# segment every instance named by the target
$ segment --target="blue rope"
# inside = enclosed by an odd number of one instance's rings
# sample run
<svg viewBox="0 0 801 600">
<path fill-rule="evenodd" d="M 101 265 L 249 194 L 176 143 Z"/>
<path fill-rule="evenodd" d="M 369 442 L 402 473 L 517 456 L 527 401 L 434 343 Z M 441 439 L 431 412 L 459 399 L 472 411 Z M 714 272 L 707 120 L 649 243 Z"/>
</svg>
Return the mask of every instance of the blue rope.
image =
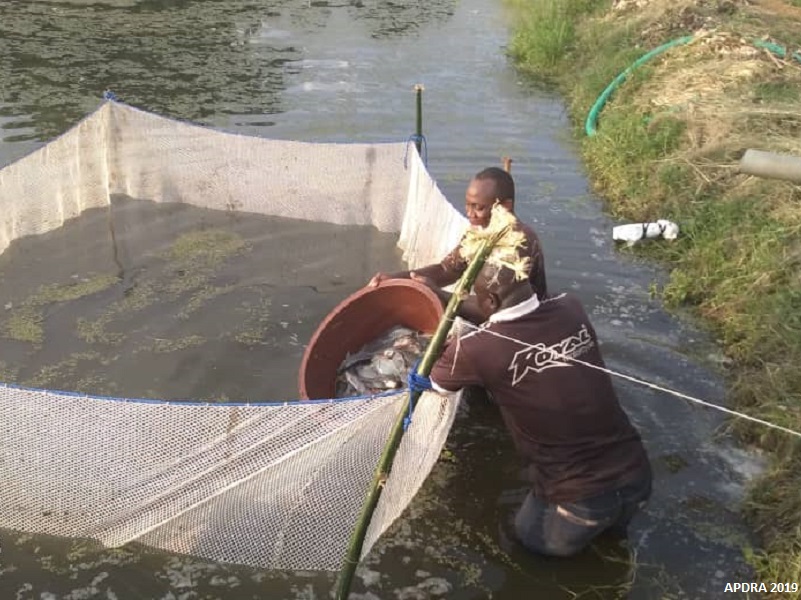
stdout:
<svg viewBox="0 0 801 600">
<path fill-rule="evenodd" d="M 105 90 L 103 94 L 103 98 L 107 100 L 115 101 L 119 100 L 115 93 L 110 90 Z"/>
<path fill-rule="evenodd" d="M 414 401 L 415 393 L 420 394 L 427 390 L 432 390 L 432 385 L 430 379 L 426 376 L 419 373 L 420 358 L 413 365 L 410 370 L 407 377 L 407 381 L 409 397 L 408 415 L 403 419 L 403 430 L 406 431 L 411 423 L 412 419 L 412 415 L 414 408 Z"/>
<path fill-rule="evenodd" d="M 408 168 L 408 161 L 409 143 L 421 143 L 422 153 L 421 157 L 423 161 L 425 166 L 427 167 L 428 156 L 427 145 L 427 141 L 424 135 L 411 134 L 407 140 L 406 149 L 404 155 L 404 168 Z"/>
</svg>

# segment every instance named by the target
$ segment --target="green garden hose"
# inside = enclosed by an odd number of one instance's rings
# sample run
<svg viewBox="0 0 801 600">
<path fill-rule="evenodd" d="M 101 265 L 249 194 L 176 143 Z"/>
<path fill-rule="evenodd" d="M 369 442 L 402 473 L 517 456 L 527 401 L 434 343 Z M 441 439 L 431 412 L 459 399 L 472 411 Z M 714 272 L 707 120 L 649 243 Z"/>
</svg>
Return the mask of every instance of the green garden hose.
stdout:
<svg viewBox="0 0 801 600">
<path fill-rule="evenodd" d="M 590 110 L 585 123 L 585 131 L 587 136 L 594 136 L 597 131 L 597 124 L 600 113 L 603 109 L 612 94 L 627 78 L 634 70 L 652 58 L 673 47 L 686 44 L 693 40 L 696 36 L 690 35 L 675 39 L 652 50 L 637 60 L 630 66 L 618 75 L 603 91 L 597 99 Z M 787 48 L 780 45 L 762 40 L 756 40 L 751 43 L 756 47 L 766 49 L 780 58 L 785 58 L 788 54 Z M 801 64 L 801 52 L 797 51 L 790 55 Z"/>
<path fill-rule="evenodd" d="M 775 43 L 762 40 L 756 40 L 751 43 L 756 47 L 766 49 L 780 58 L 784 59 L 787 57 L 788 51 L 785 47 Z M 801 64 L 801 52 L 796 51 L 791 53 L 791 57 Z"/>
</svg>

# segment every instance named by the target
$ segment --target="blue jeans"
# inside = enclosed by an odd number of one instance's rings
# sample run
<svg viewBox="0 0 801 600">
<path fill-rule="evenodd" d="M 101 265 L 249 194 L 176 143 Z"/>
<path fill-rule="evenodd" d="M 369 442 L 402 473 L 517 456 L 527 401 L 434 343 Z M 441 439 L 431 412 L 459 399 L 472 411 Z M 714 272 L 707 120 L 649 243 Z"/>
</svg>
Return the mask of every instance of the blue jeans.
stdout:
<svg viewBox="0 0 801 600">
<path fill-rule="evenodd" d="M 621 488 L 576 502 L 565 502 L 550 504 L 536 497 L 533 492 L 529 492 L 515 518 L 515 529 L 518 539 L 527 549 L 540 554 L 565 557 L 577 554 L 604 531 L 625 537 L 629 522 L 637 511 L 643 508 L 651 494 L 651 473 L 649 468 L 635 481 Z"/>
</svg>

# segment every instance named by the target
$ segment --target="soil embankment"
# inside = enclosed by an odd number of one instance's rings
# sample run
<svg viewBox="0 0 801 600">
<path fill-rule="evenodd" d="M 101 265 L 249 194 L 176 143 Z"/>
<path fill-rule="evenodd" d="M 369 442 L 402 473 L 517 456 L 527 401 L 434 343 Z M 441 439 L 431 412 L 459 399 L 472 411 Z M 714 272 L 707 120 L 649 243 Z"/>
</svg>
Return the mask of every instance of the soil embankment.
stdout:
<svg viewBox="0 0 801 600">
<path fill-rule="evenodd" d="M 801 6 L 774 0 L 616 0 L 599 3 L 588 0 L 511 0 L 520 22 L 509 50 L 521 68 L 533 76 L 555 81 L 566 95 L 592 183 L 614 216 L 637 222 L 670 219 L 682 227 L 676 242 L 636 246 L 631 250 L 659 259 L 671 270 L 668 284 L 656 290 L 673 309 L 690 309 L 716 336 L 724 353 L 730 384 L 730 407 L 799 432 L 801 428 L 801 242 L 801 187 L 794 183 L 745 175 L 738 170 L 740 159 L 748 148 L 801 156 Z M 801 582 L 801 439 L 735 418 L 730 427 L 743 441 L 765 450 L 775 461 L 748 496 L 747 512 L 763 543 L 763 549 L 749 553 L 764 582 Z M 654 48 L 690 34 L 689 42 L 676 45 L 634 69 L 600 110 L 595 135 L 587 136 L 584 122 L 598 97 L 613 79 Z"/>
</svg>

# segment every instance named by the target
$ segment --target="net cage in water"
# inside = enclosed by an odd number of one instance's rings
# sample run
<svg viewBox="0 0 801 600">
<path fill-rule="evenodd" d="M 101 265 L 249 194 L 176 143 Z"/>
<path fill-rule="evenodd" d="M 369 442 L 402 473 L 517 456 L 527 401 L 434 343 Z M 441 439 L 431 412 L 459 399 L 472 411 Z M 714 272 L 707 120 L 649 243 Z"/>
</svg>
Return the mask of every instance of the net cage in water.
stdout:
<svg viewBox="0 0 801 600">
<path fill-rule="evenodd" d="M 0 528 L 31 533 L 94 539 L 109 547 L 136 542 L 173 552 L 264 568 L 338 571 L 383 448 L 405 399 L 403 391 L 357 398 L 290 401 L 274 398 L 247 398 L 247 402 L 220 403 L 122 398 L 4 384 L 0 384 Z M 0 254 L 15 242 L 37 240 L 90 210 L 108 207 L 115 195 L 236 214 L 260 215 L 344 226 L 369 226 L 394 236 L 410 268 L 438 260 L 458 242 L 466 221 L 442 196 L 412 144 L 336 144 L 281 141 L 224 133 L 158 116 L 109 100 L 72 129 L 31 154 L 0 170 Z M 425 393 L 419 401 L 412 424 L 404 436 L 365 539 L 363 555 L 409 503 L 438 458 L 452 423 L 459 397 Z"/>
</svg>

